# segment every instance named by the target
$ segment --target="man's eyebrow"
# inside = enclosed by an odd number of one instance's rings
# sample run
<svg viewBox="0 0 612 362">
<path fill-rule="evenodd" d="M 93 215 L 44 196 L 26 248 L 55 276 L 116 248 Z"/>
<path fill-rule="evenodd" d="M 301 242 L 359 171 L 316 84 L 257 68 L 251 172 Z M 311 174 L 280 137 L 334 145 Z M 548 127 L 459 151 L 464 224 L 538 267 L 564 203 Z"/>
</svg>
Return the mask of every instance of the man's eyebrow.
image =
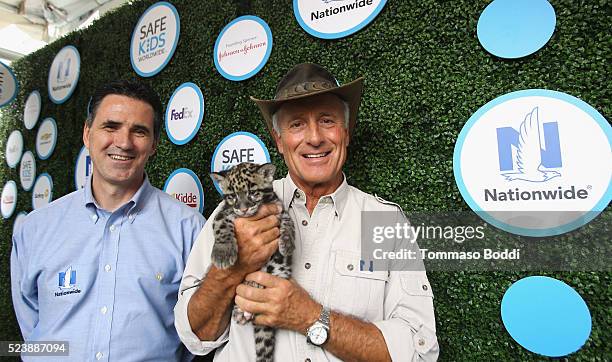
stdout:
<svg viewBox="0 0 612 362">
<path fill-rule="evenodd" d="M 150 129 L 146 126 L 137 124 L 133 126 L 132 129 L 138 131 L 145 131 L 146 133 L 150 133 Z"/>
<path fill-rule="evenodd" d="M 117 126 L 121 124 L 121 122 L 112 120 L 110 119 L 106 119 L 108 120 L 103 121 L 101 125 L 102 127 L 109 126 Z"/>
</svg>

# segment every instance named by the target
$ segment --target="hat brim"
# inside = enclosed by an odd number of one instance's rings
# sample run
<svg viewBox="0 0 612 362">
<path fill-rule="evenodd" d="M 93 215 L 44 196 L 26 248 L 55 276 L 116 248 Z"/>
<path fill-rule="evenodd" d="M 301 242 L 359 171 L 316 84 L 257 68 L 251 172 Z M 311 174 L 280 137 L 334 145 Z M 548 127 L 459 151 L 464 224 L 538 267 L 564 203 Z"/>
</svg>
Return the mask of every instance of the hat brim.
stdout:
<svg viewBox="0 0 612 362">
<path fill-rule="evenodd" d="M 327 93 L 335 94 L 347 103 L 349 107 L 349 134 L 352 136 L 355 127 L 358 111 L 360 105 L 364 82 L 364 78 L 361 77 L 351 82 L 335 88 L 326 89 L 288 98 L 279 100 L 264 100 L 255 98 L 251 96 L 250 99 L 256 103 L 259 108 L 262 115 L 265 120 L 268 130 L 273 137 L 274 131 L 272 121 L 272 116 L 284 103 Z"/>
</svg>

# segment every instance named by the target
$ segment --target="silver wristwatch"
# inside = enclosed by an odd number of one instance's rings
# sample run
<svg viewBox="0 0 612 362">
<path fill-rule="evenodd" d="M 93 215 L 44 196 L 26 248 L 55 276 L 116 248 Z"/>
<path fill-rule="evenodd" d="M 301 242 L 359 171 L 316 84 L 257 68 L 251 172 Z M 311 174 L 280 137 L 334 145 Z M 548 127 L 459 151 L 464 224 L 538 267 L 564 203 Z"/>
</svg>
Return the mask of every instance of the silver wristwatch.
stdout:
<svg viewBox="0 0 612 362">
<path fill-rule="evenodd" d="M 324 345 L 327 341 L 329 337 L 330 323 L 330 310 L 324 307 L 323 307 L 320 314 L 319 319 L 312 325 L 308 328 L 306 336 L 307 336 L 307 342 L 311 344 L 316 346 L 320 346 Z"/>
</svg>

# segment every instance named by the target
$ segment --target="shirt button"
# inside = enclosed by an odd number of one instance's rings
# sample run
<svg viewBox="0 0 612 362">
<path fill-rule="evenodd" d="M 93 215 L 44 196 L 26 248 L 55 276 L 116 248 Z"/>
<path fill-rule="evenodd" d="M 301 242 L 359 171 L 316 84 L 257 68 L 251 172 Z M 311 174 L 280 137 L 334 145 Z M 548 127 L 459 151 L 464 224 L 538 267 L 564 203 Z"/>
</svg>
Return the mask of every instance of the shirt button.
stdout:
<svg viewBox="0 0 612 362">
<path fill-rule="evenodd" d="M 305 269 L 310 269 L 311 268 L 311 264 L 307 262 L 306 264 L 305 262 Z"/>
<path fill-rule="evenodd" d="M 116 228 L 116 226 L 115 225 L 111 225 L 109 229 L 111 232 L 114 232 Z"/>
<path fill-rule="evenodd" d="M 351 271 L 355 268 L 354 267 L 353 264 L 348 264 L 347 267 L 348 270 Z"/>
<path fill-rule="evenodd" d="M 311 362 L 311 359 L 310 358 L 306 358 L 305 361 L 306 362 Z"/>
<path fill-rule="evenodd" d="M 424 338 L 423 340 L 422 338 L 418 340 L 418 345 L 420 346 L 424 346 L 425 344 Z"/>
<path fill-rule="evenodd" d="M 110 272 L 111 268 L 111 267 L 108 263 L 107 265 L 105 265 L 104 269 L 106 270 L 104 271 Z"/>
<path fill-rule="evenodd" d="M 103 306 L 100 310 L 100 311 L 103 315 L 106 314 L 107 310 L 108 310 L 106 306 Z"/>
<path fill-rule="evenodd" d="M 308 221 L 306 220 L 302 220 L 302 224 L 303 226 L 307 226 L 308 225 Z"/>
<path fill-rule="evenodd" d="M 157 273 L 156 275 L 156 279 L 159 281 L 161 281 L 163 277 L 163 274 L 161 273 Z"/>
<path fill-rule="evenodd" d="M 425 291 L 429 290 L 428 289 L 427 285 L 422 285 L 422 289 Z"/>
<path fill-rule="evenodd" d="M 95 221 L 97 220 L 97 216 L 96 215 L 92 215 L 91 218 L 94 222 Z"/>
<path fill-rule="evenodd" d="M 104 355 L 100 352 L 97 352 L 95 356 L 97 360 L 100 360 L 103 356 Z"/>
<path fill-rule="evenodd" d="M 128 216 L 129 220 L 133 220 L 134 218 L 134 214 L 131 214 Z"/>
<path fill-rule="evenodd" d="M 300 198 L 300 194 L 299 191 L 296 190 L 294 194 L 295 198 L 299 198 L 298 199 Z"/>
</svg>

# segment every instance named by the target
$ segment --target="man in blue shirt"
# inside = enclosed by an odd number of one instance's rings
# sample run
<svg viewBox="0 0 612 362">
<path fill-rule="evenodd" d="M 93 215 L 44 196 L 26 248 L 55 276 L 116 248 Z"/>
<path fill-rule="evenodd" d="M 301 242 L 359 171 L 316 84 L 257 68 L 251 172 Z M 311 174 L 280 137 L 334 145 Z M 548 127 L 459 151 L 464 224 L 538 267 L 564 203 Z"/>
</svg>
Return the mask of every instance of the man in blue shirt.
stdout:
<svg viewBox="0 0 612 362">
<path fill-rule="evenodd" d="M 183 270 L 192 245 L 206 220 L 200 214 L 150 184 L 144 170 L 147 161 L 155 152 L 160 135 L 162 107 L 159 98 L 152 89 L 141 83 L 119 80 L 99 88 L 92 99 L 92 110 L 83 130 L 83 141 L 91 156 L 93 171 L 84 188 L 63 197 L 40 209 L 31 212 L 15 232 L 11 257 L 11 279 L 14 308 L 25 341 L 69 341 L 70 356 L 58 357 L 61 361 L 142 361 L 147 360 L 168 361 L 188 359 L 173 324 L 173 311 Z"/>
</svg>

